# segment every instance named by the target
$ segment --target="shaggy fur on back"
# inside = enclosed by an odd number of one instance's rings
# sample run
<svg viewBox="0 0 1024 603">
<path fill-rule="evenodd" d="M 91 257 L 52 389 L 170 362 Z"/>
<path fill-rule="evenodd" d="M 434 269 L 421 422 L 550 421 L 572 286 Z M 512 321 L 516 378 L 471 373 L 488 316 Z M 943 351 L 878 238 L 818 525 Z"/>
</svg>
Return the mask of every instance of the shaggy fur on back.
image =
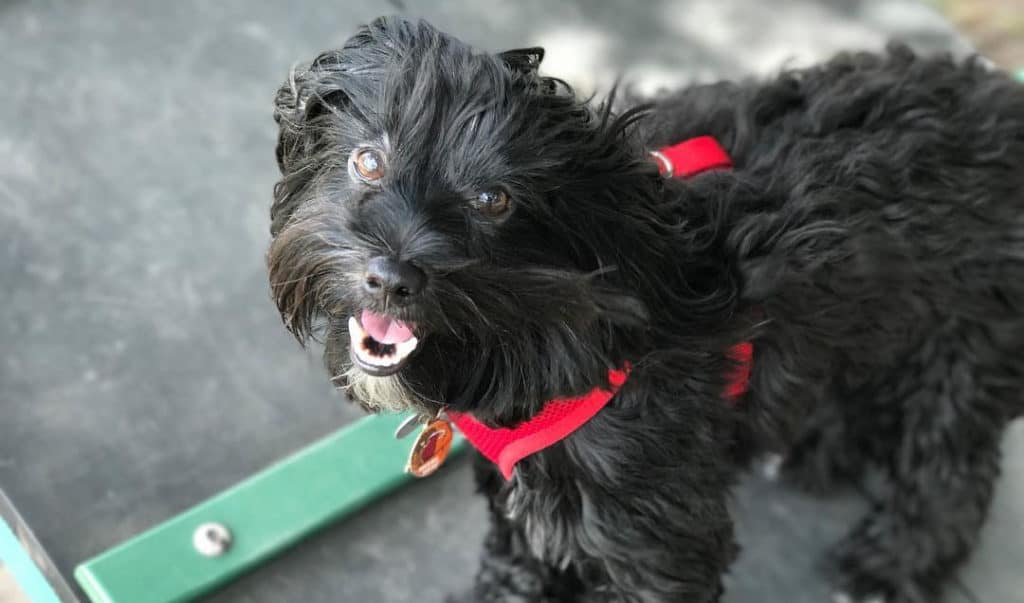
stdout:
<svg viewBox="0 0 1024 603">
<path fill-rule="evenodd" d="M 457 409 L 496 427 L 528 420 L 551 398 L 577 396 L 606 384 L 607 369 L 632 363 L 630 378 L 606 408 L 567 439 L 520 462 L 508 483 L 486 462 L 478 463 L 478 481 L 490 504 L 492 525 L 470 601 L 718 601 L 722 575 L 738 552 L 726 503 L 738 473 L 757 453 L 785 451 L 784 476 L 817 492 L 861 478 L 869 466 L 883 470 L 889 485 L 834 553 L 837 587 L 858 600 L 881 595 L 892 603 L 931 602 L 971 549 L 987 512 L 998 470 L 1000 433 L 1024 404 L 1024 90 L 1006 75 L 947 57 L 921 58 L 896 45 L 883 54 L 843 54 L 818 67 L 784 72 L 772 81 L 696 86 L 622 107 L 579 99 L 565 82 L 538 74 L 542 50 L 481 53 L 424 23 L 385 18 L 363 28 L 342 47 L 293 72 L 276 96 L 281 178 L 275 189 L 269 269 L 273 295 L 288 328 L 301 340 L 320 337 L 332 380 L 366 408 Z M 398 373 L 372 377 L 352 363 L 347 320 L 366 308 L 414 324 L 421 344 Z M 646 151 L 701 135 L 715 136 L 736 166 L 682 181 L 660 178 Z M 397 258 L 427 275 L 424 290 L 398 306 L 366 294 L 367 262 L 378 256 Z M 756 353 L 749 392 L 735 405 L 723 401 L 731 345 L 751 340 Z M 371 186 L 353 177 L 350 156 L 366 146 L 386 156 L 386 173 Z M 478 194 L 496 189 L 508 194 L 509 211 L 488 216 L 473 208 Z"/>
</svg>

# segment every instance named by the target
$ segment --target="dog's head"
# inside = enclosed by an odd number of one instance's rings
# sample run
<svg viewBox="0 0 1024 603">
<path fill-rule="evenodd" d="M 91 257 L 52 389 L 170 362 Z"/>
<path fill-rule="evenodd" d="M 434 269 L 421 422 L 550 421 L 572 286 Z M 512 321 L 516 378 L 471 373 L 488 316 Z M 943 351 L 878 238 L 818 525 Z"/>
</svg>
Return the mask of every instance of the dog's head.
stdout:
<svg viewBox="0 0 1024 603">
<path fill-rule="evenodd" d="M 635 199 L 658 186 L 654 169 L 630 139 L 629 126 L 637 113 L 619 115 L 577 99 L 566 83 L 537 74 L 543 50 L 527 49 L 495 54 L 481 53 L 421 22 L 384 17 L 363 28 L 339 50 L 323 53 L 306 67 L 295 69 L 277 94 L 275 116 L 280 128 L 277 158 L 282 173 L 271 212 L 273 237 L 268 260 L 273 296 L 288 328 L 304 343 L 311 336 L 322 340 L 331 377 L 357 401 L 370 408 L 434 410 L 443 404 L 501 424 L 530 414 L 530 405 L 550 397 L 585 390 L 604 380 L 607 367 L 618 363 L 614 334 L 620 326 L 641 324 L 646 309 L 621 275 L 633 260 L 631 250 L 642 204 Z"/>
</svg>

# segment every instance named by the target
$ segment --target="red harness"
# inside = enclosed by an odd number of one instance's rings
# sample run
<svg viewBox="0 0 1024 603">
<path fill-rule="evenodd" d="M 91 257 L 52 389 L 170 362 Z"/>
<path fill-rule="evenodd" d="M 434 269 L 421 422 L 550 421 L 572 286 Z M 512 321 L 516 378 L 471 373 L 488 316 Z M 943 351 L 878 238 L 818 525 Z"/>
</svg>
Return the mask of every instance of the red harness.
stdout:
<svg viewBox="0 0 1024 603">
<path fill-rule="evenodd" d="M 470 443 L 487 458 L 496 464 L 505 478 L 510 480 L 515 465 L 518 461 L 560 441 L 581 427 L 604 407 L 626 381 L 629 372 L 628 368 L 609 370 L 610 389 L 595 388 L 580 398 L 550 400 L 536 416 L 514 428 L 490 428 L 468 414 L 448 411 L 449 417 Z M 713 137 L 701 136 L 651 153 L 663 176 L 670 178 L 688 178 L 712 169 L 727 169 L 733 166 L 729 156 Z M 751 370 L 753 347 L 748 341 L 732 347 L 730 357 L 736 362 L 736 370 L 730 374 L 724 397 L 734 401 L 747 391 Z"/>
</svg>

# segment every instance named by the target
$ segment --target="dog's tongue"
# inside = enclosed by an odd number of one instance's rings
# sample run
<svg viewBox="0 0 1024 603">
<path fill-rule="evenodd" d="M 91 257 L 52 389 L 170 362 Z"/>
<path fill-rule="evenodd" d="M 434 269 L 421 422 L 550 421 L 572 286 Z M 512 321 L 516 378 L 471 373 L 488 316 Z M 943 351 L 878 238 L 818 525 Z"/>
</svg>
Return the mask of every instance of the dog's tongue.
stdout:
<svg viewBox="0 0 1024 603">
<path fill-rule="evenodd" d="M 363 310 L 360 321 L 365 332 L 378 342 L 384 344 L 395 344 L 407 341 L 413 337 L 412 327 L 408 323 L 368 310 Z"/>
</svg>

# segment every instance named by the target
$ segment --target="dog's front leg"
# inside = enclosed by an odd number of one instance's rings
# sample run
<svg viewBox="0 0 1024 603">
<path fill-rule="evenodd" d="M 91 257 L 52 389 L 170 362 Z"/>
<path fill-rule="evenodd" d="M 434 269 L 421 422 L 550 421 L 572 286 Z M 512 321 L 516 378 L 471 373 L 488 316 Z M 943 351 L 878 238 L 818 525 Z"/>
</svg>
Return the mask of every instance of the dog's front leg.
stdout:
<svg viewBox="0 0 1024 603">
<path fill-rule="evenodd" d="M 691 479 L 681 479 L 679 467 L 632 467 L 635 480 L 615 484 L 590 479 L 574 480 L 571 485 L 519 494 L 510 517 L 506 488 L 496 470 L 485 461 L 478 463 L 478 481 L 490 504 L 491 524 L 474 590 L 464 602 L 684 603 L 717 603 L 722 595 L 721 577 L 736 555 L 732 523 L 726 508 L 726 491 L 717 473 L 690 473 Z M 550 465 L 565 466 L 565 457 Z M 561 559 L 557 565 L 541 559 Z"/>
<path fill-rule="evenodd" d="M 632 377 L 632 388 L 619 391 L 619 406 L 607 407 L 568 439 L 562 449 L 544 454 L 544 475 L 561 476 L 561 488 L 537 507 L 537 517 L 527 522 L 529 542 L 536 544 L 553 540 L 531 530 L 543 517 L 558 513 L 565 530 L 546 530 L 571 546 L 568 554 L 586 591 L 580 602 L 669 603 L 717 603 L 723 594 L 722 577 L 739 552 L 727 503 L 736 473 L 726 449 L 729 439 L 711 434 L 728 433 L 728 408 L 712 393 L 708 398 L 659 395 L 642 398 L 652 392 L 639 372 Z"/>
<path fill-rule="evenodd" d="M 577 601 L 576 595 L 580 592 L 580 584 L 572 569 L 560 569 L 542 561 L 533 554 L 521 525 L 510 520 L 499 496 L 502 486 L 502 478 L 492 464 L 476 453 L 475 470 L 478 487 L 488 500 L 490 525 L 473 587 L 463 595 L 449 597 L 446 603 L 569 603 Z"/>
<path fill-rule="evenodd" d="M 706 491 L 658 487 L 666 484 L 652 484 L 652 488 L 611 494 L 603 493 L 601 498 L 585 502 L 580 533 L 581 543 L 591 558 L 580 567 L 595 568 L 598 572 L 582 571 L 589 593 L 580 600 L 590 602 L 667 603 L 717 603 L 723 594 L 722 576 L 736 556 L 738 549 L 734 541 L 732 523 L 726 510 L 724 494 L 720 497 Z"/>
</svg>

